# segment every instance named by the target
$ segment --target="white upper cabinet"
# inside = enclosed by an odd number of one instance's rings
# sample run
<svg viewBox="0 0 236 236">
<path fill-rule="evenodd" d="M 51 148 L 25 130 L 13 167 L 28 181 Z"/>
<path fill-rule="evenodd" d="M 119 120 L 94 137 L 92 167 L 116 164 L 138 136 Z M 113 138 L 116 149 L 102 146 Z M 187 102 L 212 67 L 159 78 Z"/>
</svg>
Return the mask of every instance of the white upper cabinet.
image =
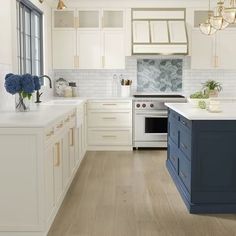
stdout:
<svg viewBox="0 0 236 236">
<path fill-rule="evenodd" d="M 73 10 L 69 10 L 67 9 L 62 11 L 54 10 L 53 11 L 53 28 L 56 29 L 63 29 L 74 28 L 75 26 L 75 11 Z"/>
<path fill-rule="evenodd" d="M 148 43 L 150 42 L 150 38 L 149 23 L 148 21 L 133 21 L 133 42 L 136 43 Z"/>
<path fill-rule="evenodd" d="M 120 69 L 125 68 L 125 48 L 124 35 L 123 31 L 104 31 L 103 40 L 104 50 L 103 63 L 103 67 L 106 69 Z"/>
<path fill-rule="evenodd" d="M 53 10 L 53 69 L 123 69 L 125 66 L 125 32 L 126 34 L 125 10 L 117 9 L 80 9 L 68 10 L 62 11 Z"/>
<path fill-rule="evenodd" d="M 81 69 L 97 69 L 101 68 L 102 64 L 102 49 L 101 36 L 101 32 L 99 31 L 78 31 L 77 34 L 77 45 L 78 63 L 77 67 Z"/>
<path fill-rule="evenodd" d="M 53 40 L 52 39 L 53 57 L 53 68 L 56 69 L 72 69 L 76 67 L 76 31 L 74 30 L 53 30 L 52 36 Z"/>
</svg>

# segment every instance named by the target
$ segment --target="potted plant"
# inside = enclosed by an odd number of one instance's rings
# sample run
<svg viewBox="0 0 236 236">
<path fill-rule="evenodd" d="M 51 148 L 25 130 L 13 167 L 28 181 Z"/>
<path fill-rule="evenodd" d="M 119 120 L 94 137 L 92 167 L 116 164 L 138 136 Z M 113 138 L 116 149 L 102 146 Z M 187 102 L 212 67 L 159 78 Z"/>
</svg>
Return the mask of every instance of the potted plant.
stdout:
<svg viewBox="0 0 236 236">
<path fill-rule="evenodd" d="M 194 94 L 190 95 L 190 99 L 188 99 L 189 103 L 192 104 L 193 107 L 198 108 L 198 107 L 203 109 L 207 108 L 208 104 L 209 96 L 208 94 L 203 92 L 204 91 L 200 91 L 196 92 Z"/>
<path fill-rule="evenodd" d="M 203 84 L 203 88 L 206 93 L 208 93 L 209 97 L 218 97 L 219 92 L 223 91 L 222 90 L 222 85 L 218 82 L 213 80 L 209 80 L 207 81 Z"/>
<path fill-rule="evenodd" d="M 21 75 L 7 74 L 5 77 L 5 88 L 7 92 L 13 95 L 15 95 L 15 107 L 16 111 L 22 112 L 29 111 L 30 109 L 30 103 L 32 96 L 33 92 L 40 89 L 41 87 L 40 83 L 39 78 L 38 76 L 33 76 L 29 74 Z"/>
</svg>

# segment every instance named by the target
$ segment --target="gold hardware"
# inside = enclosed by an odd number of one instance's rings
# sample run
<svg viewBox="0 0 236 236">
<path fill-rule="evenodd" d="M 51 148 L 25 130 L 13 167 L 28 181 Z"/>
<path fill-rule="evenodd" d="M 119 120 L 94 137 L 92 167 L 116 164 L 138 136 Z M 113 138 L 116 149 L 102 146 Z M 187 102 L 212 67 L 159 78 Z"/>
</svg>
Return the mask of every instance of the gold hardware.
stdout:
<svg viewBox="0 0 236 236">
<path fill-rule="evenodd" d="M 110 103 L 111 104 L 101 104 L 104 106 L 116 106 L 118 104 L 114 104 Z"/>
<path fill-rule="evenodd" d="M 104 69 L 105 65 L 105 56 L 102 56 L 102 66 Z"/>
<path fill-rule="evenodd" d="M 115 117 L 103 117 L 102 119 L 109 120 L 113 120 L 118 118 Z"/>
<path fill-rule="evenodd" d="M 63 121 L 61 124 L 57 125 L 56 129 L 57 128 L 58 129 L 63 127 Z"/>
<path fill-rule="evenodd" d="M 63 9 L 67 8 L 63 1 L 64 0 L 59 0 L 58 2 L 57 9 L 60 10 L 65 10 Z"/>
<path fill-rule="evenodd" d="M 72 127 L 70 130 L 70 146 L 73 147 L 74 145 L 74 130 Z"/>
<path fill-rule="evenodd" d="M 101 137 L 105 138 L 116 138 L 118 136 L 110 135 L 105 135 Z"/>
<path fill-rule="evenodd" d="M 60 142 L 59 142 L 55 144 L 56 148 L 56 161 L 54 158 L 54 166 L 56 167 L 60 166 Z"/>
<path fill-rule="evenodd" d="M 51 137 L 54 133 L 53 129 L 52 131 L 51 131 L 45 135 L 48 137 Z"/>
</svg>

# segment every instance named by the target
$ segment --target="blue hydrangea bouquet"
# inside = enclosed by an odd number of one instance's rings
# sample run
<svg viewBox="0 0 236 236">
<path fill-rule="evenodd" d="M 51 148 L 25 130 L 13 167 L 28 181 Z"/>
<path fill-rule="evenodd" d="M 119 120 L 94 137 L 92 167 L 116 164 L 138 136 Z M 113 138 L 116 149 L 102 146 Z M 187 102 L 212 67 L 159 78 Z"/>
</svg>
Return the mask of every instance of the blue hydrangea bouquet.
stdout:
<svg viewBox="0 0 236 236">
<path fill-rule="evenodd" d="M 5 88 L 7 92 L 13 95 L 15 95 L 15 105 L 16 111 L 21 111 L 21 112 L 30 110 L 30 102 L 33 93 L 41 88 L 40 80 L 38 76 L 33 76 L 29 74 L 21 75 L 17 75 L 10 73 L 5 76 Z"/>
</svg>

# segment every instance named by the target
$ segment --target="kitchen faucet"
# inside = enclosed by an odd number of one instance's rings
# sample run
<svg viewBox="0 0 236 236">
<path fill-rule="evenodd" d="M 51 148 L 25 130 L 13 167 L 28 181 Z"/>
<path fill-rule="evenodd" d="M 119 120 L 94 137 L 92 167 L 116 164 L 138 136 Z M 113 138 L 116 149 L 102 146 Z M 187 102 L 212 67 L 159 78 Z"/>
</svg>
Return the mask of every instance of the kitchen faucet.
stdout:
<svg viewBox="0 0 236 236">
<path fill-rule="evenodd" d="M 42 101 L 41 102 L 40 98 L 43 93 L 40 93 L 39 90 L 37 90 L 36 95 L 36 99 L 35 103 L 41 103 Z M 47 75 L 43 75 L 39 77 L 39 79 L 46 78 L 49 80 L 49 87 L 52 88 L 52 82 L 51 78 Z"/>
</svg>

